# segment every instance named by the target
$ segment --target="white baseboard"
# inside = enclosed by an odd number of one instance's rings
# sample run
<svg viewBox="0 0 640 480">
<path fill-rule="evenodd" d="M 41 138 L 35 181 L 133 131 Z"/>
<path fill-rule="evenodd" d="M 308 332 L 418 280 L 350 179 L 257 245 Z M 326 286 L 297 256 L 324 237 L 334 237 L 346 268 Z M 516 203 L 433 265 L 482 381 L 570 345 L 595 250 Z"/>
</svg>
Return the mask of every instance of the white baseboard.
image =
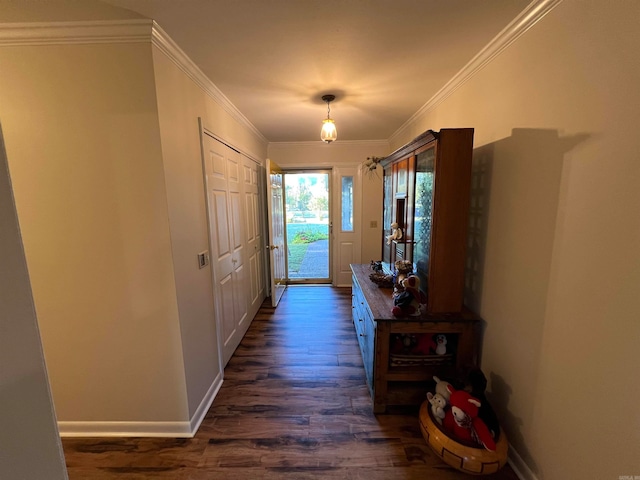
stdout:
<svg viewBox="0 0 640 480">
<path fill-rule="evenodd" d="M 191 432 L 190 423 L 186 421 L 182 422 L 127 422 L 121 421 L 103 422 L 59 421 L 58 422 L 58 428 L 61 437 L 161 437 L 190 438 L 193 436 Z"/>
<path fill-rule="evenodd" d="M 214 380 L 190 421 L 164 422 L 139 422 L 117 421 L 107 422 L 57 421 L 60 437 L 156 437 L 189 438 L 194 437 L 198 429 L 222 384 L 222 377 L 220 373 Z"/>
<path fill-rule="evenodd" d="M 191 437 L 195 436 L 200 425 L 204 418 L 223 383 L 222 373 L 221 371 L 215 378 L 190 421 L 190 425 Z"/>
<path fill-rule="evenodd" d="M 538 480 L 537 476 L 534 474 L 515 449 L 510 445 L 508 457 L 508 462 L 520 480 Z"/>
</svg>

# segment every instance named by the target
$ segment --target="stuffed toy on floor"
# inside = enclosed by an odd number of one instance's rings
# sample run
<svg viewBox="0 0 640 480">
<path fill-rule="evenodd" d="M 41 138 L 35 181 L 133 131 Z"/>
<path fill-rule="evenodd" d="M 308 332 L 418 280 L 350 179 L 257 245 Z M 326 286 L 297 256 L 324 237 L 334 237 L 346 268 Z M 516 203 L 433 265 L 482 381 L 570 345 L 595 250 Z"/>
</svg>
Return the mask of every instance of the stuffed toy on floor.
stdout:
<svg viewBox="0 0 640 480">
<path fill-rule="evenodd" d="M 496 444 L 489 430 L 484 422 L 478 417 L 478 413 L 481 402 L 473 397 L 467 392 L 463 390 L 456 390 L 449 384 L 450 397 L 449 401 L 451 408 L 447 410 L 443 422 L 445 429 L 455 438 L 462 441 L 475 443 L 482 446 L 489 451 L 495 451 Z"/>
</svg>

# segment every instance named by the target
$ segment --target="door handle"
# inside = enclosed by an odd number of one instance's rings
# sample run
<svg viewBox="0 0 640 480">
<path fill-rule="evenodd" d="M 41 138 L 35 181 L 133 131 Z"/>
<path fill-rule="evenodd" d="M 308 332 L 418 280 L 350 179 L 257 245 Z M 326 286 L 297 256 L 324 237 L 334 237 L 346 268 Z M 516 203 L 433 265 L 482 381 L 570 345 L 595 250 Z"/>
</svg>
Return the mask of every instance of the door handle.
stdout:
<svg viewBox="0 0 640 480">
<path fill-rule="evenodd" d="M 272 250 L 280 248 L 277 246 L 279 245 L 271 245 L 266 248 L 268 248 Z"/>
</svg>

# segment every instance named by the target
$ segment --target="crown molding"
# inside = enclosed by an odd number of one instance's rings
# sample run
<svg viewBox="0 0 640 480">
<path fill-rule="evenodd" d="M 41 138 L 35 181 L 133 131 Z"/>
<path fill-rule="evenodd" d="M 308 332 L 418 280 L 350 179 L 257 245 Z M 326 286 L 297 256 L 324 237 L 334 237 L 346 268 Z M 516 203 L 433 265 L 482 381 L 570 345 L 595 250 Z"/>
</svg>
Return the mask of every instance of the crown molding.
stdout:
<svg viewBox="0 0 640 480">
<path fill-rule="evenodd" d="M 534 0 L 476 55 L 425 104 L 413 115 L 395 132 L 391 136 L 389 140 L 392 144 L 394 139 L 399 136 L 418 118 L 434 108 L 447 98 L 468 80 L 544 17 L 549 12 L 562 2 L 562 0 Z"/>
<path fill-rule="evenodd" d="M 390 145 L 388 140 L 336 140 L 330 144 L 332 145 L 341 146 L 364 146 L 373 147 L 377 146 L 389 148 Z M 313 147 L 317 147 L 321 145 L 326 145 L 329 149 L 329 145 L 319 139 L 318 141 L 306 141 L 284 142 L 269 142 L 269 147 L 284 148 Z"/>
<path fill-rule="evenodd" d="M 150 19 L 136 19 L 132 20 L 28 23 L 16 23 L 0 24 L 0 47 L 15 46 L 30 46 L 78 44 L 152 43 L 175 64 L 236 121 L 249 130 L 261 141 L 268 145 L 267 140 L 247 118 L 242 114 L 220 90 L 195 64 L 158 24 Z"/>
<path fill-rule="evenodd" d="M 151 42 L 203 90 L 232 117 L 239 123 L 249 130 L 262 141 L 268 145 L 268 141 L 261 133 L 232 103 L 222 92 L 199 68 L 187 55 L 155 21 L 153 21 Z"/>
<path fill-rule="evenodd" d="M 151 36 L 152 20 L 145 19 L 137 20 L 99 21 L 13 23 L 0 24 L 0 46 L 21 46 L 44 45 L 124 43 L 135 43 L 150 42 Z"/>
</svg>

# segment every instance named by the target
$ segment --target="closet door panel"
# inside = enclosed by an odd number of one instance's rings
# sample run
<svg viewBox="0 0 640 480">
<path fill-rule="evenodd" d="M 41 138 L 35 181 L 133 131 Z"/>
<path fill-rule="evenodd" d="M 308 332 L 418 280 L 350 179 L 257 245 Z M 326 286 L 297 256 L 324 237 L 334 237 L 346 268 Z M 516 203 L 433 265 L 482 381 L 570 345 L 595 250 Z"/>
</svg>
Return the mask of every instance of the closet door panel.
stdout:
<svg viewBox="0 0 640 480">
<path fill-rule="evenodd" d="M 238 152 L 219 142 L 205 133 L 203 137 L 204 164 L 206 176 L 207 200 L 209 216 L 210 246 L 212 265 L 216 319 L 218 326 L 218 340 L 222 354 L 223 366 L 227 363 L 242 339 L 254 315 L 249 312 L 249 299 L 252 294 L 246 264 L 247 239 L 245 232 L 247 225 L 254 225 L 246 219 L 247 211 L 243 192 L 244 178 L 251 178 L 251 172 L 245 173 L 242 157 Z"/>
</svg>

